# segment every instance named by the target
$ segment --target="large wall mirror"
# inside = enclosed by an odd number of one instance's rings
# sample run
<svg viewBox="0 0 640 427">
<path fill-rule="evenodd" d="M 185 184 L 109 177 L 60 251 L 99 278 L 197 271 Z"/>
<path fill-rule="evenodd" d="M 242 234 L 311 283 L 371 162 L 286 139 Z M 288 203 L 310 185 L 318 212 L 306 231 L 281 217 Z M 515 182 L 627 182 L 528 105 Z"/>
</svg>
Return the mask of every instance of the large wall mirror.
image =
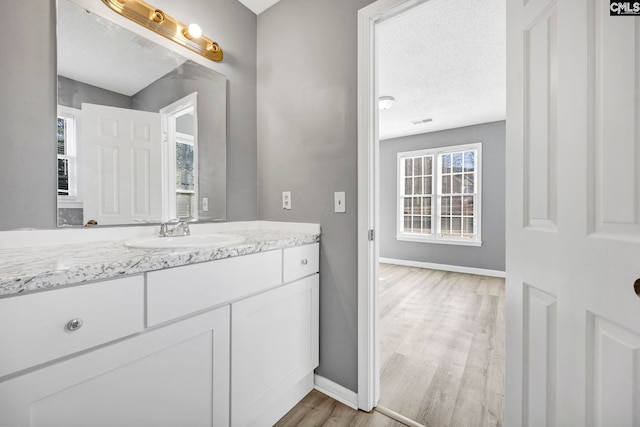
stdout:
<svg viewBox="0 0 640 427">
<path fill-rule="evenodd" d="M 81 5 L 83 1 L 58 0 L 57 31 L 58 75 L 58 127 L 57 142 L 58 196 L 58 226 L 109 225 L 155 223 L 175 218 L 197 221 L 224 220 L 226 213 L 226 78 L 213 70 L 184 57 L 169 48 L 131 31 L 105 18 L 114 13 L 99 2 L 105 13 L 90 11 Z"/>
</svg>

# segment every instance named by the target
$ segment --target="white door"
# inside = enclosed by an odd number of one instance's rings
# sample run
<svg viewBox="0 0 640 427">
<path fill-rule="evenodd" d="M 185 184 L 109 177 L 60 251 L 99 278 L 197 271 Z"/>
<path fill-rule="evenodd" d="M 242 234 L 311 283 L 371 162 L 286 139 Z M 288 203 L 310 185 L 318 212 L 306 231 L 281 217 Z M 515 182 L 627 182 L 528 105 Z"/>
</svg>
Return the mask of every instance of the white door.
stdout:
<svg viewBox="0 0 640 427">
<path fill-rule="evenodd" d="M 96 220 L 99 225 L 129 223 L 142 220 L 160 221 L 161 217 L 162 201 L 160 118 L 159 114 L 83 103 L 80 126 L 79 153 L 84 182 L 84 221 Z"/>
<path fill-rule="evenodd" d="M 508 109 L 507 124 L 507 277 L 505 426 L 640 426 L 640 300 L 634 292 L 634 283 L 640 276 L 640 40 L 640 18 L 609 15 L 609 0 L 507 0 Z"/>
</svg>

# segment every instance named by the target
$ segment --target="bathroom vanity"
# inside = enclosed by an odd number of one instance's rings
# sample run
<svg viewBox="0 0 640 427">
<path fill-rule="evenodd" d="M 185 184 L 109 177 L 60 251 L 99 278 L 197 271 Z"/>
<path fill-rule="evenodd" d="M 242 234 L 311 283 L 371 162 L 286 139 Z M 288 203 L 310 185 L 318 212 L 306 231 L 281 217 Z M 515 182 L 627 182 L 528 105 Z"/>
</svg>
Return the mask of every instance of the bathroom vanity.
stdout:
<svg viewBox="0 0 640 427">
<path fill-rule="evenodd" d="M 141 249 L 125 247 L 122 240 L 76 243 L 68 245 L 0 249 L 1 260 L 13 259 L 13 264 L 0 263 L 0 426 L 110 427 L 115 426 L 271 426 L 313 388 L 313 369 L 318 366 L 319 226 L 292 229 L 272 223 L 244 223 L 238 229 L 222 231 L 243 236 L 242 242 L 213 248 Z M 76 254 L 61 257 L 56 265 L 38 259 L 36 254 L 63 254 L 69 250 Z M 20 271 L 19 257 L 24 260 L 24 271 Z"/>
</svg>

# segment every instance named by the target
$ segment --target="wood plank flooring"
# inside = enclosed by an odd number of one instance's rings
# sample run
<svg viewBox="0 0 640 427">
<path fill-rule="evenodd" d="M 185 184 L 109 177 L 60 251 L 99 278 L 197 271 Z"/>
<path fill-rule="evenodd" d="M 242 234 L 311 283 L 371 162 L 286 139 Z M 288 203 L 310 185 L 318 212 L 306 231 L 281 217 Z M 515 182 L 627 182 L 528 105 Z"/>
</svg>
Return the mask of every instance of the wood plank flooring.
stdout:
<svg viewBox="0 0 640 427">
<path fill-rule="evenodd" d="M 318 427 L 322 426 L 343 427 L 405 427 L 405 425 L 377 412 L 373 411 L 369 413 L 353 409 L 313 389 L 309 394 L 280 420 L 274 425 L 278 427 Z"/>
<path fill-rule="evenodd" d="M 381 264 L 379 294 L 380 314 L 381 398 L 379 404 L 428 427 L 463 426 L 502 426 L 504 359 L 504 279 L 392 265 Z"/>
<path fill-rule="evenodd" d="M 504 355 L 504 279 L 391 265 L 380 264 L 379 308 L 380 318 L 381 394 L 380 405 L 428 427 L 468 427 L 502 426 Z M 275 426 L 338 426 L 400 427 L 405 425 L 375 411 L 368 413 L 354 410 L 316 391 L 312 391 Z"/>
</svg>

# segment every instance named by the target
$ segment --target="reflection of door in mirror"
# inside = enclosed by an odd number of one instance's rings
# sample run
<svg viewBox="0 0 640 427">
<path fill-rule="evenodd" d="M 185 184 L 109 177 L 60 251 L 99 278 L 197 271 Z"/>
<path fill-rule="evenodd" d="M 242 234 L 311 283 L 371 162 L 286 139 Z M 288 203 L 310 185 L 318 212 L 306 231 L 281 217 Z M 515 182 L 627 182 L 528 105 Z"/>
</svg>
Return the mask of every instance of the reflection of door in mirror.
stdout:
<svg viewBox="0 0 640 427">
<path fill-rule="evenodd" d="M 198 169 L 197 118 L 197 91 L 159 110 L 160 112 L 163 136 L 163 149 L 166 161 L 164 165 L 163 194 L 167 195 L 165 202 L 163 220 L 178 218 L 193 221 L 198 219 Z"/>
<path fill-rule="evenodd" d="M 94 219 L 99 225 L 120 224 L 124 222 L 151 221 L 157 222 L 161 217 L 162 202 L 161 183 L 162 179 L 161 160 L 160 117 L 158 113 L 147 112 L 83 103 L 80 122 L 81 144 L 80 164 L 83 172 L 84 212 L 84 224 Z"/>
</svg>

